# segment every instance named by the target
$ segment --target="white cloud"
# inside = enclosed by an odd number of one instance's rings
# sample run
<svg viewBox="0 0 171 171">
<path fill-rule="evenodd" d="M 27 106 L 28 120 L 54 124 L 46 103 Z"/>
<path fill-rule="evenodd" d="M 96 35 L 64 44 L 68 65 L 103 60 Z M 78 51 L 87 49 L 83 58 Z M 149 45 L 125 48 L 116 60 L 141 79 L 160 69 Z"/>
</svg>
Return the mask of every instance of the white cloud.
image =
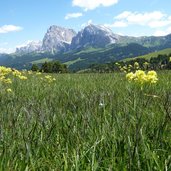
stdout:
<svg viewBox="0 0 171 171">
<path fill-rule="evenodd" d="M 127 27 L 128 25 L 126 22 L 122 21 L 117 21 L 112 24 L 106 24 L 104 25 L 111 28 L 116 27 Z"/>
<path fill-rule="evenodd" d="M 161 19 L 166 15 L 159 11 L 150 12 L 142 13 L 135 12 L 125 11 L 124 12 L 115 17 L 115 19 L 125 19 L 127 22 L 135 24 L 141 24 L 143 25 L 149 22 L 150 21 L 154 21 L 158 20 L 157 21 Z"/>
<path fill-rule="evenodd" d="M 153 35 L 156 36 L 163 36 L 167 35 L 165 31 L 160 30 L 156 30 L 158 31 L 155 31 Z"/>
<path fill-rule="evenodd" d="M 81 13 L 68 13 L 67 15 L 66 13 L 65 19 L 67 20 L 71 18 L 77 18 L 83 16 L 83 14 Z"/>
<path fill-rule="evenodd" d="M 84 23 L 80 26 L 83 28 L 87 26 L 88 25 L 92 24 L 93 22 L 91 19 L 89 20 L 85 23 Z"/>
<path fill-rule="evenodd" d="M 171 21 L 167 20 L 162 20 L 164 21 L 152 21 L 148 23 L 149 27 L 154 28 L 164 27 L 170 25 L 171 23 Z"/>
<path fill-rule="evenodd" d="M 156 28 L 163 27 L 167 26 L 171 24 L 171 16 L 169 16 L 165 14 L 160 11 L 146 12 L 142 13 L 138 12 L 125 11 L 113 18 L 116 20 L 115 23 L 119 22 L 124 23 L 128 25 L 134 25 L 147 26 L 152 28 Z M 121 26 L 122 28 L 122 25 Z"/>
<path fill-rule="evenodd" d="M 72 2 L 73 6 L 77 6 L 83 8 L 87 11 L 88 10 L 92 10 L 100 6 L 106 6 L 104 7 L 111 6 L 118 3 L 119 0 L 73 0 Z"/>
<path fill-rule="evenodd" d="M 15 49 L 11 48 L 0 48 L 0 53 L 5 53 L 9 54 L 15 52 Z"/>
<path fill-rule="evenodd" d="M 170 27 L 169 26 L 167 30 L 168 34 L 171 34 L 171 26 Z"/>
<path fill-rule="evenodd" d="M 171 26 L 169 27 L 164 30 L 165 29 L 161 30 L 156 30 L 153 35 L 156 36 L 164 36 L 170 34 L 171 34 Z"/>
<path fill-rule="evenodd" d="M 133 12 L 125 11 L 123 12 L 117 16 L 113 18 L 118 19 L 124 19 L 128 18 L 128 15 L 129 17 L 132 13 Z"/>
<path fill-rule="evenodd" d="M 89 25 L 93 23 L 94 22 L 90 19 L 89 21 L 88 19 L 87 25 Z"/>
<path fill-rule="evenodd" d="M 19 26 L 11 25 L 5 25 L 1 27 L 0 28 L 0 33 L 5 33 L 12 32 L 21 31 L 23 28 Z"/>
</svg>

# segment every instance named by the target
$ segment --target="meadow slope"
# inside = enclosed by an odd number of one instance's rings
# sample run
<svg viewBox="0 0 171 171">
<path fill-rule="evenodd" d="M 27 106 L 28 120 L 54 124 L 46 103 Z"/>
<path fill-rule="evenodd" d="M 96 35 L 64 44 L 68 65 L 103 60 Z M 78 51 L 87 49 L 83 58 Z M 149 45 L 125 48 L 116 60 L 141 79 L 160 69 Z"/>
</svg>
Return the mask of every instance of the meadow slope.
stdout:
<svg viewBox="0 0 171 171">
<path fill-rule="evenodd" d="M 74 170 L 88 171 L 89 170 L 150 170 L 171 170 L 171 77 L 171 71 L 163 71 L 158 74 L 159 82 L 153 86 L 147 85 L 141 88 L 138 86 L 128 82 L 125 78 L 125 74 L 120 73 L 110 74 L 58 74 L 51 75 L 57 79 L 49 83 L 44 79 L 46 74 L 26 74 L 28 80 L 20 80 L 12 77 L 12 84 L 8 86 L 1 84 L 0 101 L 0 170 Z M 12 91 L 5 91 L 9 87 Z"/>
<path fill-rule="evenodd" d="M 156 56 L 156 58 L 160 55 L 170 55 L 171 53 L 171 48 L 166 48 L 168 49 L 165 49 L 158 51 L 150 53 L 140 56 L 131 58 L 127 58 L 121 61 L 126 61 L 135 60 L 141 58 L 143 58 L 149 60 L 152 58 L 155 58 Z"/>
</svg>

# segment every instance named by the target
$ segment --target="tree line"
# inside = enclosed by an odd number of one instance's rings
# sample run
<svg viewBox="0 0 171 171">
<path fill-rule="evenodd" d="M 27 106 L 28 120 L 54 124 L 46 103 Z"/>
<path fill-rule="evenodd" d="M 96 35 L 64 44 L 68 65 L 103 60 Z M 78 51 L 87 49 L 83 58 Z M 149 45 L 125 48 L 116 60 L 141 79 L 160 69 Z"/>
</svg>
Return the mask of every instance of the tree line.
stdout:
<svg viewBox="0 0 171 171">
<path fill-rule="evenodd" d="M 134 66 L 135 63 L 138 63 L 139 65 L 139 69 L 146 70 L 171 70 L 171 54 L 167 55 L 159 55 L 156 57 L 152 57 L 149 59 L 142 58 L 138 58 L 126 61 L 117 61 L 104 64 L 92 64 L 89 68 L 88 72 L 97 72 L 101 73 L 110 72 L 120 71 L 121 67 L 127 66 Z"/>
<path fill-rule="evenodd" d="M 84 72 L 95 72 L 102 73 L 115 72 L 120 71 L 121 67 L 127 66 L 134 66 L 135 62 L 139 64 L 139 69 L 146 70 L 171 70 L 171 54 L 168 55 L 159 55 L 156 57 L 151 57 L 150 59 L 140 58 L 136 58 L 131 60 L 125 61 L 118 61 L 102 64 L 93 64 Z M 31 68 L 32 71 L 36 71 L 48 73 L 67 73 L 69 72 L 68 68 L 66 64 L 63 64 L 58 61 L 52 61 L 50 62 L 46 62 L 41 65 L 33 64 Z M 119 64 L 119 68 L 118 66 Z"/>
<path fill-rule="evenodd" d="M 31 68 L 32 71 L 42 72 L 49 73 L 67 73 L 68 71 L 67 65 L 65 64 L 63 64 L 58 61 L 53 61 L 51 62 L 45 62 L 40 66 L 36 64 L 33 64 Z"/>
</svg>

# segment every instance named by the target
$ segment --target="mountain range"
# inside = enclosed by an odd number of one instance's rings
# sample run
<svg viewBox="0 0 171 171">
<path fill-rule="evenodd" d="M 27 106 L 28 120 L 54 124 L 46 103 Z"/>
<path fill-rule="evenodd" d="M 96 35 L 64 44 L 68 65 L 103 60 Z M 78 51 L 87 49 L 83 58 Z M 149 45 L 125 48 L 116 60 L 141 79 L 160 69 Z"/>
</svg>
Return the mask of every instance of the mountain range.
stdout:
<svg viewBox="0 0 171 171">
<path fill-rule="evenodd" d="M 33 52 L 51 52 L 52 54 L 62 52 L 66 52 L 72 50 L 74 50 L 87 47 L 101 48 L 107 46 L 105 45 L 113 44 L 117 42 L 120 36 L 115 34 L 109 29 L 103 26 L 99 26 L 91 24 L 86 27 L 77 33 L 74 30 L 65 28 L 58 26 L 52 25 L 47 31 L 43 39 L 43 41 L 35 42 L 31 42 L 27 45 L 16 49 L 16 53 L 20 53 L 20 54 L 24 53 Z"/>
<path fill-rule="evenodd" d="M 124 36 L 115 34 L 108 28 L 102 25 L 96 25 L 90 24 L 77 33 L 73 29 L 69 29 L 54 25 L 49 28 L 46 33 L 42 41 L 36 41 L 30 42 L 26 45 L 22 47 L 18 47 L 15 53 L 11 54 L 0 54 L 0 65 L 4 65 L 21 69 L 29 69 L 33 63 L 41 64 L 43 62 L 47 60 L 58 60 L 68 65 L 70 69 L 75 70 L 83 69 L 88 67 L 92 64 L 97 63 L 105 63 L 113 61 L 120 60 L 127 58 L 131 58 L 160 50 L 171 47 L 171 34 L 164 36 L 157 37 L 153 36 L 136 37 Z"/>
</svg>

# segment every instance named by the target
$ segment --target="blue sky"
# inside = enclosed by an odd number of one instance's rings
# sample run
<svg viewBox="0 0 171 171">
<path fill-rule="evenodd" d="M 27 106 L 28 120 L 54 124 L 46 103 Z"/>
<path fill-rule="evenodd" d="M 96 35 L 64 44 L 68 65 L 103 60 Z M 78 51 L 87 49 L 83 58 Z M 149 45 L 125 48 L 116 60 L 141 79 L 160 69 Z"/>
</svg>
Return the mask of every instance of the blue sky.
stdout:
<svg viewBox="0 0 171 171">
<path fill-rule="evenodd" d="M 170 11 L 171 1 L 169 0 L 98 0 L 0 0 L 0 53 L 5 52 L 13 52 L 17 46 L 25 45 L 28 41 L 37 40 L 42 40 L 44 35 L 49 27 L 52 25 L 57 25 L 69 28 L 74 28 L 77 32 L 89 23 L 97 24 L 101 24 L 105 25 L 113 30 L 113 32 L 118 34 L 136 36 L 153 35 L 157 36 L 164 35 L 171 33 L 171 9 Z"/>
</svg>

